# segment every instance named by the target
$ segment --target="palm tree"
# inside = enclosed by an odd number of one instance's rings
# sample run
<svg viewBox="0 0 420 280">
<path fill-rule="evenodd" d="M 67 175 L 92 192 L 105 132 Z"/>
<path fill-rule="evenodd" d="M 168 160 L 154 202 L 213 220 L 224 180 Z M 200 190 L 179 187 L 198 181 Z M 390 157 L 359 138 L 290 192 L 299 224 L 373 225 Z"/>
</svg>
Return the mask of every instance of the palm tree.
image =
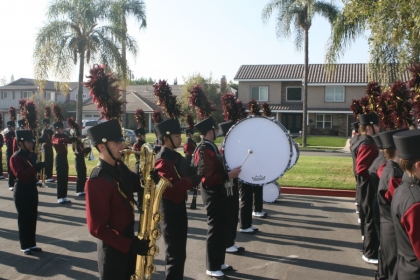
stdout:
<svg viewBox="0 0 420 280">
<path fill-rule="evenodd" d="M 37 35 L 35 47 L 33 55 L 35 63 L 35 76 L 37 80 L 41 81 L 46 79 L 50 73 L 60 80 L 68 81 L 74 64 L 75 66 L 79 61 L 79 74 L 78 79 L 79 85 L 77 99 L 77 110 L 76 121 L 80 126 L 82 122 L 83 88 L 84 66 L 92 60 L 108 65 L 111 68 L 116 68 L 121 64 L 122 58 L 117 44 L 114 39 L 117 36 L 122 36 L 119 30 L 110 26 L 99 26 L 98 21 L 106 7 L 103 3 L 97 0 L 54 0 L 50 5 L 46 14 L 47 22 L 39 31 Z"/>
<path fill-rule="evenodd" d="M 127 18 L 132 15 L 139 24 L 139 30 L 146 27 L 145 3 L 141 0 L 115 0 L 108 2 L 109 8 L 106 18 L 110 21 L 112 26 L 120 30 L 123 35 L 117 38 L 121 46 L 122 61 L 120 77 L 122 82 L 121 86 L 123 90 L 123 100 L 126 101 L 126 91 L 125 93 L 126 86 L 129 80 L 129 70 L 127 64 L 127 48 L 135 56 L 137 52 L 137 48 L 134 39 L 128 40 L 130 38 L 127 33 Z M 127 124 L 126 122 L 125 103 L 124 106 L 124 112 L 122 122 L 125 127 Z"/>
<path fill-rule="evenodd" d="M 300 51 L 302 50 L 302 42 L 303 40 L 304 56 L 304 67 L 303 96 L 302 100 L 303 106 L 302 142 L 302 146 L 306 147 L 307 129 L 307 83 L 309 67 L 308 66 L 308 43 L 309 30 L 311 26 L 313 17 L 318 14 L 324 17 L 332 24 L 338 12 L 338 8 L 334 5 L 322 1 L 310 0 L 271 0 L 264 8 L 262 12 L 262 20 L 266 24 L 274 10 L 278 10 L 276 26 L 276 33 L 278 38 L 282 37 L 287 38 L 293 33 L 294 37 L 295 48 Z"/>
</svg>

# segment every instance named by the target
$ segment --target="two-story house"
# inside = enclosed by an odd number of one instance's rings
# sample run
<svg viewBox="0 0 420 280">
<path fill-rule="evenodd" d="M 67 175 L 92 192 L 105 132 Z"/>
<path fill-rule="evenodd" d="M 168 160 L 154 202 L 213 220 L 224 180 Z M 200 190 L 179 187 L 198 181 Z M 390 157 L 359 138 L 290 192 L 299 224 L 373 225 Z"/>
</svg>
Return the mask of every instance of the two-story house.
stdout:
<svg viewBox="0 0 420 280">
<path fill-rule="evenodd" d="M 307 118 L 308 134 L 317 135 L 328 135 L 351 136 L 351 123 L 355 121 L 350 107 L 352 99 L 359 99 L 364 96 L 368 81 L 367 64 L 337 64 L 334 73 L 328 74 L 324 64 L 310 64 L 308 81 Z M 302 101 L 304 64 L 295 64 L 293 65 L 242 65 L 237 72 L 234 79 L 239 82 L 238 99 L 245 103 L 252 99 L 256 100 L 261 104 L 268 102 L 275 118 L 280 122 L 292 133 L 299 133 L 302 129 Z"/>
</svg>

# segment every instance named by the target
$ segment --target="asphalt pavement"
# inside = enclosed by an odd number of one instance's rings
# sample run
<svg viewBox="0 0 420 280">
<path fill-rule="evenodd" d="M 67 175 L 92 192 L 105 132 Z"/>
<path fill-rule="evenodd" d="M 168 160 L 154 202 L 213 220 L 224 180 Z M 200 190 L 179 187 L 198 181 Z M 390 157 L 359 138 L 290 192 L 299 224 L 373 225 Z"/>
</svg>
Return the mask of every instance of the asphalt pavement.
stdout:
<svg viewBox="0 0 420 280">
<path fill-rule="evenodd" d="M 360 232 L 355 211 L 354 199 L 333 197 L 283 195 L 273 204 L 264 204 L 264 209 L 270 216 L 266 219 L 254 219 L 253 224 L 261 230 L 255 235 L 237 233 L 236 243 L 247 250 L 241 255 L 226 254 L 226 263 L 233 266 L 234 270 L 226 274 L 232 279 L 259 279 L 263 280 L 276 279 L 298 280 L 311 279 L 372 279 L 376 267 L 365 263 L 362 259 Z M 39 215 L 37 227 L 37 245 L 45 251 L 29 256 L 24 255 L 19 249 L 16 209 L 14 205 L 12 192 L 8 190 L 6 180 L 1 180 L 0 185 L 0 279 L 98 279 L 97 269 L 96 240 L 88 232 L 86 227 L 84 198 L 75 197 L 75 184 L 70 184 L 68 197 L 72 200 L 72 204 L 62 205 L 57 204 L 55 184 L 49 184 L 50 188 L 39 188 Z M 208 279 L 205 275 L 205 244 L 207 228 L 205 210 L 199 197 L 197 210 L 188 209 L 189 225 L 185 279 Z M 163 241 L 159 239 L 158 244 L 161 250 L 155 261 L 157 272 L 151 279 L 164 279 L 164 250 Z"/>
</svg>

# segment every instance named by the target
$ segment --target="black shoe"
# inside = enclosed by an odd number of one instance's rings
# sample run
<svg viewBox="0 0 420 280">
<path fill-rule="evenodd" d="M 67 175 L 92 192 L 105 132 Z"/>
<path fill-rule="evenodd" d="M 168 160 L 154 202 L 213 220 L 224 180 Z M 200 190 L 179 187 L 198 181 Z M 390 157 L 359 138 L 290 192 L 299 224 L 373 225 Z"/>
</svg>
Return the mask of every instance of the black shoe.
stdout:
<svg viewBox="0 0 420 280">
<path fill-rule="evenodd" d="M 39 247 L 36 246 L 29 249 L 31 250 L 29 251 L 34 252 L 38 252 L 36 253 L 41 252 L 42 252 L 42 249 Z"/>
</svg>

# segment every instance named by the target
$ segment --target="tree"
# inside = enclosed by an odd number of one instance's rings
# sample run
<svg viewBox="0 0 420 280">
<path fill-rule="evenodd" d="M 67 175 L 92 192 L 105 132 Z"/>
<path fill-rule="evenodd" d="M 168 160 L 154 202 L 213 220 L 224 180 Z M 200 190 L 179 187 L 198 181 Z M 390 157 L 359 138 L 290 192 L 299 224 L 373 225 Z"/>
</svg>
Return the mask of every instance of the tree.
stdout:
<svg viewBox="0 0 420 280">
<path fill-rule="evenodd" d="M 324 17 L 332 24 L 338 12 L 338 9 L 335 5 L 326 3 L 322 1 L 310 0 L 271 0 L 264 8 L 262 12 L 262 19 L 264 23 L 267 23 L 274 10 L 278 10 L 276 18 L 277 19 L 276 32 L 278 38 L 282 37 L 287 38 L 293 33 L 295 35 L 294 40 L 295 47 L 298 51 L 302 51 L 302 44 L 303 42 L 304 56 L 303 96 L 302 101 L 303 108 L 302 141 L 302 146 L 306 147 L 307 129 L 307 83 L 309 67 L 308 46 L 309 30 L 311 26 L 313 17 L 318 14 Z"/>
<path fill-rule="evenodd" d="M 103 25 L 99 26 L 98 21 L 106 7 L 106 3 L 95 0 L 54 0 L 48 8 L 46 16 L 47 22 L 39 31 L 37 35 L 34 52 L 35 70 L 35 76 L 41 86 L 51 72 L 60 80 L 69 81 L 72 67 L 79 62 L 79 74 L 78 79 L 79 85 L 77 99 L 77 111 L 76 120 L 80 126 L 82 121 L 83 91 L 83 80 L 85 63 L 89 63 L 91 59 L 100 63 L 104 63 L 110 68 L 118 69 L 122 62 L 121 56 L 118 45 L 114 41 L 115 36 L 123 36 L 119 30 L 110 26 Z"/>
<path fill-rule="evenodd" d="M 342 11 L 334 22 L 331 37 L 329 41 L 326 57 L 326 61 L 330 66 L 334 65 L 357 38 L 365 35 L 366 30 L 368 35 L 370 59 L 368 66 L 369 79 L 377 80 L 384 84 L 389 84 L 398 79 L 401 79 L 402 75 L 406 70 L 408 64 L 418 62 L 420 54 L 420 41 L 418 40 L 420 27 L 419 5 L 407 0 L 391 1 L 393 0 L 384 0 L 380 1 L 374 0 L 354 1 L 344 0 L 344 7 Z M 332 71 L 334 67 L 330 67 Z"/>
<path fill-rule="evenodd" d="M 148 79 L 144 77 L 141 77 L 135 80 L 130 81 L 130 85 L 152 85 L 156 83 L 157 82 L 150 77 Z"/>
<path fill-rule="evenodd" d="M 229 86 L 229 87 L 233 88 L 238 91 L 238 84 L 234 82 L 231 80 L 230 80 L 228 84 Z"/>
<path fill-rule="evenodd" d="M 4 75 L 3 78 L 0 79 L 0 84 L 3 86 L 9 84 L 7 83 L 7 79 Z"/>
<path fill-rule="evenodd" d="M 123 90 L 123 101 L 126 101 L 126 85 L 129 84 L 129 69 L 127 63 L 127 48 L 135 57 L 137 52 L 137 48 L 135 39 L 128 36 L 127 29 L 127 18 L 132 15 L 139 24 L 139 29 L 146 28 L 146 22 L 145 5 L 143 1 L 139 0 L 115 0 L 110 2 L 109 3 L 109 8 L 107 16 L 106 14 L 107 19 L 111 22 L 112 26 L 120 30 L 122 36 L 116 36 L 117 39 L 121 45 L 121 50 L 122 60 L 120 76 L 120 86 Z M 124 102 L 122 120 L 123 126 L 127 126 L 126 120 L 127 120 L 125 111 L 126 107 Z"/>
<path fill-rule="evenodd" d="M 10 83 L 14 82 L 15 78 L 14 80 L 14 77 L 12 73 L 10 80 Z"/>
</svg>

